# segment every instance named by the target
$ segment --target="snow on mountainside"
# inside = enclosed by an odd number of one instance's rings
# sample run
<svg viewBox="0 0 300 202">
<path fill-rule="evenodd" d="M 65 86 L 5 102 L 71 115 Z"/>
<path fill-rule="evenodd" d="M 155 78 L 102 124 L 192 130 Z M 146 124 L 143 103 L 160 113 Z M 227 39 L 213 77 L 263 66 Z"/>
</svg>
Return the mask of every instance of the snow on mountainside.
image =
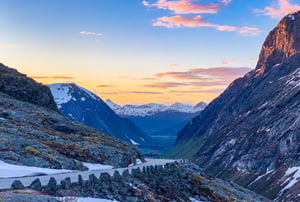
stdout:
<svg viewBox="0 0 300 202">
<path fill-rule="evenodd" d="M 86 125 L 97 128 L 103 131 L 120 139 L 131 143 L 135 145 L 141 145 L 150 144 L 153 140 L 148 136 L 139 128 L 132 122 L 128 119 L 119 117 L 102 99 L 93 93 L 79 86 L 74 83 L 60 83 L 56 84 L 52 84 L 48 85 L 57 104 L 59 111 L 66 117 L 72 120 L 83 123 Z"/>
<path fill-rule="evenodd" d="M 201 111 L 206 107 L 206 103 L 202 102 L 201 102 L 194 106 L 182 104 L 183 103 L 176 103 L 170 106 L 165 105 L 161 104 L 152 103 L 141 105 L 124 105 L 122 108 L 121 106 L 116 104 L 110 100 L 106 100 L 106 104 L 116 113 L 119 115 L 132 116 L 151 116 L 157 113 L 164 112 L 176 112 L 191 113 L 195 113 Z"/>
<path fill-rule="evenodd" d="M 96 100 L 98 99 L 100 100 L 96 95 L 83 88 L 79 86 L 74 83 L 67 84 L 55 83 L 57 84 L 52 84 L 48 85 L 54 98 L 58 108 L 61 108 L 61 105 L 67 103 L 72 100 L 77 101 L 76 98 L 72 97 L 72 91 L 70 87 L 71 86 L 75 86 L 79 88 L 84 92 L 85 96 L 91 97 L 92 98 Z M 83 102 L 85 99 L 84 95 L 81 99 Z"/>
</svg>

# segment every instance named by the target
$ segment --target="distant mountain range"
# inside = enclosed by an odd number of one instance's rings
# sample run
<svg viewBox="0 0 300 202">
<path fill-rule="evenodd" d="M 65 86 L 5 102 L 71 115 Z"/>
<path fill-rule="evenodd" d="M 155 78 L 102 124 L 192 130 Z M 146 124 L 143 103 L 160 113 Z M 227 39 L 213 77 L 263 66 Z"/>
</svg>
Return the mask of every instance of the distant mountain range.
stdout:
<svg viewBox="0 0 300 202">
<path fill-rule="evenodd" d="M 147 145 L 152 143 L 152 138 L 147 135 L 132 122 L 128 119 L 120 117 L 112 111 L 108 105 L 100 98 L 96 95 L 86 89 L 79 86 L 74 83 L 59 83 L 48 85 L 53 95 L 58 108 L 60 112 L 70 119 L 79 122 L 83 123 L 89 126 L 97 128 L 120 139 L 131 143 L 135 145 Z"/>
<path fill-rule="evenodd" d="M 116 104 L 110 100 L 106 100 L 106 104 L 117 114 L 122 117 L 127 118 L 134 122 L 137 126 L 147 133 L 152 135 L 167 136 L 176 136 L 178 131 L 192 118 L 205 108 L 207 104 L 203 102 L 201 102 L 194 106 L 182 104 L 183 103 L 176 103 L 170 106 L 155 103 L 151 103 L 142 105 L 127 105 L 121 106 Z"/>
<path fill-rule="evenodd" d="M 207 104 L 203 102 L 201 102 L 194 106 L 184 104 L 180 103 L 174 103 L 173 105 L 169 106 L 161 104 L 153 103 L 146 104 L 142 105 L 124 105 L 123 107 L 115 103 L 108 99 L 107 101 L 106 99 L 106 104 L 116 113 L 119 115 L 126 116 L 152 116 L 158 113 L 165 112 L 173 112 L 192 113 L 196 113 L 203 110 L 206 106 Z"/>
</svg>

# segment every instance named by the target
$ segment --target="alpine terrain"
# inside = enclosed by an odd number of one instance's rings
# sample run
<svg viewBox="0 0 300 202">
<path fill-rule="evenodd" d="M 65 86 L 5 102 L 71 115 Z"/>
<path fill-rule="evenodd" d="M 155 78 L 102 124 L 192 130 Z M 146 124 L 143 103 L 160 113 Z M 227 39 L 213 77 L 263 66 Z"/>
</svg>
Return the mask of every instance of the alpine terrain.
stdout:
<svg viewBox="0 0 300 202">
<path fill-rule="evenodd" d="M 54 100 L 48 87 L 37 83 L 33 80 L 15 70 L 0 64 L 0 149 L 0 160 L 9 163 L 21 165 L 49 168 L 77 170 L 88 170 L 82 162 L 105 164 L 112 165 L 116 167 L 123 167 L 135 162 L 136 159 L 144 160 L 143 155 L 131 144 L 123 142 L 101 131 L 72 121 L 66 118 L 58 112 Z"/>
<path fill-rule="evenodd" d="M 103 131 L 120 139 L 131 143 L 135 145 L 147 145 L 152 144 L 153 140 L 140 129 L 132 122 L 128 119 L 120 117 L 113 112 L 102 99 L 93 93 L 73 83 L 60 83 L 56 84 L 50 84 L 49 87 L 54 97 L 54 99 L 60 112 L 70 119 L 79 122 L 83 123 L 89 126 L 97 128 Z"/>
<path fill-rule="evenodd" d="M 216 176 L 232 180 L 276 201 L 300 201 L 300 91 L 300 12 L 286 15 L 274 29 L 270 32 L 263 45 L 256 68 L 243 77 L 236 80 L 217 98 L 213 101 L 196 117 L 190 121 L 178 135 L 175 146 L 168 155 L 173 157 L 186 158 L 192 159 L 208 171 Z"/>
<path fill-rule="evenodd" d="M 127 118 L 131 120 L 139 127 L 147 133 L 152 135 L 161 136 L 176 136 L 179 130 L 183 128 L 186 123 L 195 116 L 206 107 L 206 103 L 201 102 L 194 106 L 182 104 L 183 103 L 175 103 L 171 106 L 167 106 L 162 104 L 152 103 L 141 105 L 127 105 L 121 106 L 116 104 L 110 100 L 106 100 L 107 105 L 117 114 L 122 117 Z"/>
<path fill-rule="evenodd" d="M 0 75 L 1 79 L 0 100 L 0 201 L 12 201 L 35 202 L 51 201 L 55 202 L 64 201 L 74 201 L 79 197 L 91 197 L 84 200 L 89 202 L 95 198 L 118 201 L 134 201 L 138 202 L 147 201 L 216 201 L 229 202 L 235 200 L 242 201 L 247 200 L 255 202 L 268 202 L 269 200 L 237 185 L 207 175 L 199 166 L 187 161 L 176 162 L 172 160 L 153 159 L 146 162 L 143 156 L 134 145 L 120 140 L 101 131 L 70 120 L 58 112 L 53 98 L 48 87 L 40 84 L 13 69 L 0 64 Z M 78 97 L 70 97 L 82 101 L 90 96 L 99 101 L 97 97 L 82 90 L 86 93 L 78 91 Z M 117 169 L 107 168 L 99 168 L 99 164 L 107 164 L 116 167 L 126 167 Z M 48 176 L 49 168 L 62 169 L 65 170 L 51 170 L 52 174 Z M 43 172 L 24 174 L 37 169 Z M 129 165 L 137 162 L 139 165 Z M 69 95 L 63 99 L 70 99 Z"/>
</svg>

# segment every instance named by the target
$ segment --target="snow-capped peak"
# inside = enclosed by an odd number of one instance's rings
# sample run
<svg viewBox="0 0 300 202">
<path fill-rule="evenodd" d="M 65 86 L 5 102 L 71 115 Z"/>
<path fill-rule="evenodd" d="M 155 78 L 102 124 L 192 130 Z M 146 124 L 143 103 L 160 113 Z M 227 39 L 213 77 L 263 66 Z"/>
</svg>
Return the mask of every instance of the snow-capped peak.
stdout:
<svg viewBox="0 0 300 202">
<path fill-rule="evenodd" d="M 62 104 L 68 103 L 68 102 L 72 100 L 76 101 L 79 100 L 83 102 L 87 100 L 87 98 L 91 98 L 96 100 L 100 100 L 100 98 L 98 96 L 84 88 L 79 86 L 74 83 L 57 83 L 53 84 L 49 84 L 48 87 L 49 87 L 54 98 L 56 103 L 57 103 L 58 108 L 60 108 Z M 80 93 L 82 96 L 78 99 L 76 99 L 73 95 L 74 92 L 80 92 Z"/>
<path fill-rule="evenodd" d="M 108 99 L 104 102 L 114 111 L 120 109 L 121 107 L 122 106 L 118 105 L 109 99 Z"/>
<path fill-rule="evenodd" d="M 169 112 L 167 111 L 173 112 L 194 113 L 198 112 L 204 109 L 204 108 L 201 104 L 201 107 L 196 107 L 198 104 L 194 107 L 190 105 L 186 105 L 181 103 L 174 103 L 173 105 L 169 106 L 161 104 L 153 103 L 146 104 L 142 105 L 132 105 L 128 104 L 121 107 L 122 106 L 116 104 L 110 100 L 106 100 L 106 104 L 116 113 L 120 115 L 131 116 L 149 116 L 162 112 Z"/>
</svg>

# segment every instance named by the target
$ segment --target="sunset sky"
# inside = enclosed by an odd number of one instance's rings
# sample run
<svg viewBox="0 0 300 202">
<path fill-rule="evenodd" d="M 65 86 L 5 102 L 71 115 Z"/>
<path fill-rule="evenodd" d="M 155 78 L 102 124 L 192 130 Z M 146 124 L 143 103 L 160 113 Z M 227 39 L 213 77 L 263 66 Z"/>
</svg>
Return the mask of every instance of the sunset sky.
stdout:
<svg viewBox="0 0 300 202">
<path fill-rule="evenodd" d="M 234 79 L 243 75 L 255 67 L 261 46 L 268 33 L 285 14 L 300 9 L 300 0 L 164 0 L 23 0 L 0 0 L 0 62 L 8 66 L 15 68 L 42 83 L 74 82 L 96 93 L 103 99 L 110 99 L 119 104 L 131 103 L 136 104 L 153 102 L 169 104 L 176 102 L 181 102 L 193 104 L 203 101 L 208 102 L 220 94 Z"/>
</svg>

